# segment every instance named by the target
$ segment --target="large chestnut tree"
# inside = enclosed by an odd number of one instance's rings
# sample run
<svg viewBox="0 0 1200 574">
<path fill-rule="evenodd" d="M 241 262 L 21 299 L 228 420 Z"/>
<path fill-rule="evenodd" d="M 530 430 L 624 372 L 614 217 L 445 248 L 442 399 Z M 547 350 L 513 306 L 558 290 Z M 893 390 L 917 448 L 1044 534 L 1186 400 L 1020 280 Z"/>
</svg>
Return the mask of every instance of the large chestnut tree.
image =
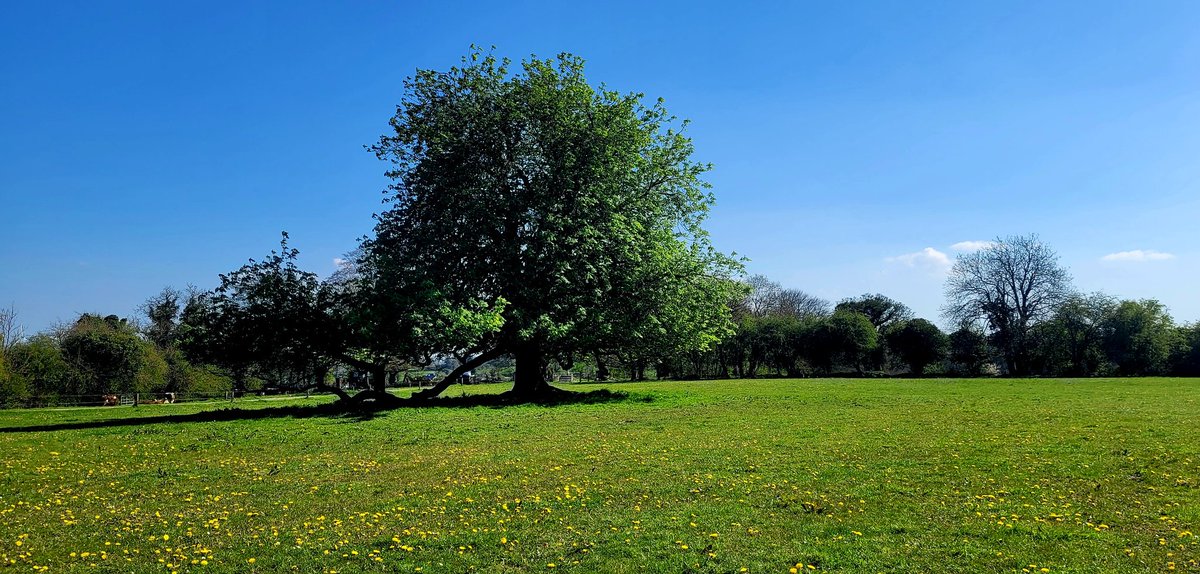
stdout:
<svg viewBox="0 0 1200 574">
<path fill-rule="evenodd" d="M 502 323 L 461 352 L 467 368 L 503 354 L 516 358 L 514 394 L 532 396 L 552 392 L 543 375 L 549 360 L 584 352 L 651 349 L 656 353 L 708 348 L 731 329 L 727 303 L 739 287 L 731 278 L 741 272 L 738 261 L 713 249 L 701 224 L 714 198 L 702 176 L 710 167 L 693 159 L 693 142 L 681 132 L 686 125 L 669 114 L 661 101 L 646 102 L 642 94 L 614 91 L 585 81 L 583 60 L 566 53 L 550 60 L 531 58 L 516 66 L 477 49 L 448 71 L 420 70 L 408 82 L 389 129 L 370 149 L 390 166 L 389 210 L 379 215 L 375 235 L 364 242 L 363 266 L 376 274 L 377 287 L 422 285 L 452 308 L 501 309 Z"/>
</svg>

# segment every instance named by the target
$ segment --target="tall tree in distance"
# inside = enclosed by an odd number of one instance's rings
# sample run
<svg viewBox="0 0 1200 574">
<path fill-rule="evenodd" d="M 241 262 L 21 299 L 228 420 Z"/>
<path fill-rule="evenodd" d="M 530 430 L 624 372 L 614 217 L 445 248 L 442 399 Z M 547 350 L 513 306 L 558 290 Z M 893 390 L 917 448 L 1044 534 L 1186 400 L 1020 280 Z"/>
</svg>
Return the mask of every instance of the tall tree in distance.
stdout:
<svg viewBox="0 0 1200 574">
<path fill-rule="evenodd" d="M 758 274 L 746 278 L 745 282 L 748 288 L 748 292 L 740 304 L 746 314 L 756 317 L 764 317 L 774 314 L 778 305 L 779 297 L 783 290 L 782 286 L 777 282 L 771 280 L 764 275 Z"/>
<path fill-rule="evenodd" d="M 0 334 L 0 406 L 26 398 L 28 391 L 27 386 L 24 382 L 19 380 L 10 373 L 2 334 Z"/>
<path fill-rule="evenodd" d="M 28 386 L 22 378 L 14 375 L 9 367 L 7 355 L 9 350 L 15 347 L 23 335 L 16 321 L 16 312 L 14 306 L 7 309 L 0 308 L 0 406 L 10 403 L 16 403 L 25 399 L 28 393 Z"/>
<path fill-rule="evenodd" d="M 831 313 L 831 307 L 829 302 L 799 289 L 784 288 L 778 283 L 762 275 L 754 275 L 747 278 L 744 282 L 747 288 L 747 293 L 738 306 L 739 310 L 754 317 L 792 317 L 802 319 L 827 316 Z"/>
<path fill-rule="evenodd" d="M 391 129 L 370 149 L 389 164 L 391 208 L 379 216 L 374 237 L 364 244 L 369 264 L 380 273 L 378 285 L 405 285 L 425 289 L 448 307 L 502 309 L 503 325 L 465 350 L 478 361 L 509 354 L 516 360 L 513 394 L 535 396 L 552 392 L 543 375 L 549 358 L 566 353 L 626 349 L 648 342 L 703 347 L 713 343 L 730 328 L 726 301 L 741 264 L 713 248 L 701 224 L 713 200 L 701 176 L 710 166 L 692 159 L 693 144 L 660 101 L 644 104 L 642 94 L 623 94 L 587 83 L 582 59 L 568 54 L 549 60 L 531 58 L 512 71 L 508 62 L 474 48 L 461 65 L 445 71 L 422 70 L 406 81 L 406 92 L 390 123 Z"/>
<path fill-rule="evenodd" d="M 24 333 L 23 329 L 18 321 L 18 315 L 14 305 L 7 308 L 0 308 L 0 350 L 5 350 L 10 348 L 20 342 L 24 339 Z"/>
<path fill-rule="evenodd" d="M 968 323 L 982 324 L 990 332 L 993 344 L 1003 359 L 1005 370 L 1010 375 L 1028 375 L 1030 348 L 1029 334 L 1033 324 L 1050 317 L 1059 304 L 1071 294 L 1070 275 L 1059 265 L 1057 254 L 1036 235 L 1001 237 L 982 250 L 958 256 L 946 282 L 945 292 L 947 300 L 943 314 L 955 324 Z"/>
<path fill-rule="evenodd" d="M 251 260 L 239 269 L 220 276 L 221 284 L 214 290 L 190 299 L 184 310 L 180 338 L 184 349 L 190 356 L 224 369 L 234 381 L 235 392 L 243 391 L 250 376 L 258 376 L 279 384 L 315 386 L 341 393 L 324 385 L 325 374 L 331 366 L 338 349 L 340 330 L 330 313 L 326 295 L 316 275 L 299 269 L 295 264 L 299 252 L 288 245 L 285 232 L 279 249 L 261 260 Z"/>
<path fill-rule="evenodd" d="M 881 333 L 894 324 L 909 320 L 913 317 L 913 313 L 907 305 L 881 294 L 865 294 L 855 298 L 846 299 L 838 303 L 835 310 L 843 310 L 857 312 L 867 316 L 875 328 Z"/>
<path fill-rule="evenodd" d="M 889 329 L 912 318 L 913 314 L 909 306 L 878 293 L 872 294 L 868 293 L 855 298 L 844 299 L 835 307 L 835 311 L 844 311 L 860 313 L 868 318 L 880 336 L 881 344 L 873 347 L 869 355 L 864 360 L 869 364 L 871 369 L 883 370 L 886 366 L 888 353 L 889 340 L 885 336 Z"/>
<path fill-rule="evenodd" d="M 179 316 L 185 301 L 185 295 L 176 289 L 168 286 L 163 288 L 159 293 L 151 297 L 140 306 L 138 310 L 145 316 L 147 322 L 142 329 L 143 334 L 152 342 L 161 349 L 166 349 L 175 346 Z"/>
<path fill-rule="evenodd" d="M 179 348 L 181 320 L 184 309 L 201 294 L 193 287 L 189 286 L 185 292 L 168 286 L 163 288 L 159 293 L 146 300 L 139 308 L 145 320 L 141 327 L 141 332 L 157 349 L 168 366 L 164 390 L 174 392 L 189 390 L 197 379 L 197 372 L 187 360 L 183 351 Z"/>
</svg>

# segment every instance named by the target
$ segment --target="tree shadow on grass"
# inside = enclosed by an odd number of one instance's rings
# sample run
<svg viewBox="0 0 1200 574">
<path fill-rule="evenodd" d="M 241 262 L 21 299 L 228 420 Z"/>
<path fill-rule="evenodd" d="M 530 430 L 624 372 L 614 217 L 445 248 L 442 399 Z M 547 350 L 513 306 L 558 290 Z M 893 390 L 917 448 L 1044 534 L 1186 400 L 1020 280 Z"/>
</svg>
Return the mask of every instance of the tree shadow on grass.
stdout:
<svg viewBox="0 0 1200 574">
<path fill-rule="evenodd" d="M 498 408 L 520 405 L 554 406 L 609 403 L 631 400 L 630 394 L 603 389 L 585 392 L 558 391 L 545 396 L 523 397 L 509 393 L 455 397 L 443 397 L 419 400 L 399 399 L 381 402 L 369 401 L 348 404 L 341 401 L 323 405 L 271 407 L 250 409 L 234 408 L 223 408 L 187 414 L 172 414 L 12 427 L 0 427 L 0 433 L 14 433 L 111 428 L 168 423 L 194 423 L 283 418 L 294 418 L 298 419 L 320 417 L 341 419 L 347 422 L 358 422 L 370 420 L 380 413 L 411 408 L 463 408 L 486 407 Z M 647 401 L 650 397 L 637 397 L 632 400 Z"/>
</svg>

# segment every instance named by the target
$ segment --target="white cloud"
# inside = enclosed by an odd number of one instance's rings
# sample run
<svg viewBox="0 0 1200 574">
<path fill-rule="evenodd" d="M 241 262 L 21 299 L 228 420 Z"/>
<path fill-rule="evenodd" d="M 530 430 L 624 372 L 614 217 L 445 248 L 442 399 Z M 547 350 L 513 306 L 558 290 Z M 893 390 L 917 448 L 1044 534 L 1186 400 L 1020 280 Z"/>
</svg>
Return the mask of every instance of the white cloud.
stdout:
<svg viewBox="0 0 1200 574">
<path fill-rule="evenodd" d="M 947 254 L 929 246 L 920 251 L 886 258 L 886 261 L 890 263 L 898 263 L 908 267 L 915 268 L 931 269 L 942 272 L 948 271 L 952 264 Z"/>
<path fill-rule="evenodd" d="M 1151 250 L 1140 250 L 1135 250 L 1112 253 L 1102 257 L 1101 260 L 1106 261 L 1131 261 L 1136 262 L 1165 260 L 1174 259 L 1175 255 L 1168 253 Z"/>
<path fill-rule="evenodd" d="M 962 241 L 954 244 L 950 247 L 955 251 L 964 252 L 974 252 L 982 250 L 995 245 L 995 241 L 977 240 L 971 240 L 969 241 Z"/>
<path fill-rule="evenodd" d="M 333 261 L 334 266 L 339 269 L 346 266 L 350 263 L 348 259 L 340 258 L 334 258 Z"/>
</svg>

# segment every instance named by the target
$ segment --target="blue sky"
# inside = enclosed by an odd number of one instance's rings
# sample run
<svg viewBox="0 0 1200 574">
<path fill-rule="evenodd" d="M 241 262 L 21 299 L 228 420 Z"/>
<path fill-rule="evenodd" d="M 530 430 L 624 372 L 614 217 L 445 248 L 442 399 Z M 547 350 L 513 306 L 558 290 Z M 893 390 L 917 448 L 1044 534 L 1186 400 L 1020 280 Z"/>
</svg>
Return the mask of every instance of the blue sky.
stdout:
<svg viewBox="0 0 1200 574">
<path fill-rule="evenodd" d="M 9 4 L 0 31 L 0 306 L 14 305 L 30 332 L 87 311 L 127 315 L 163 285 L 213 287 L 219 274 L 269 252 L 287 229 L 307 268 L 325 275 L 371 226 L 371 214 L 382 209 L 383 165 L 362 149 L 381 134 L 401 95 L 402 80 L 418 68 L 446 69 L 475 42 L 514 58 L 570 51 L 587 59 L 589 79 L 663 98 L 672 112 L 690 120 L 698 158 L 716 165 L 709 177 L 718 201 L 708 224 L 717 247 L 749 257 L 748 270 L 833 300 L 868 292 L 884 292 L 931 318 L 939 313 L 945 269 L 964 243 L 1035 232 L 1056 249 L 1081 290 L 1164 301 L 1179 321 L 1200 320 L 1198 218 L 1200 214 L 1200 4 L 1185 2 L 704 3 L 430 2 L 291 3 L 146 2 Z"/>
</svg>

